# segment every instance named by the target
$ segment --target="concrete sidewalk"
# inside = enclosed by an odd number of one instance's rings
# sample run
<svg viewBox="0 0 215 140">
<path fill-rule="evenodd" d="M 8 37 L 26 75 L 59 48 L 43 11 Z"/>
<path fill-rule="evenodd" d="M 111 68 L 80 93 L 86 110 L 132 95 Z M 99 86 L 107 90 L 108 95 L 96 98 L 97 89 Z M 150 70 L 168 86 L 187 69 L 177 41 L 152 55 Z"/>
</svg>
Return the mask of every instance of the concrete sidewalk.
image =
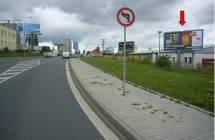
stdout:
<svg viewBox="0 0 215 140">
<path fill-rule="evenodd" d="M 122 96 L 122 81 L 91 66 L 78 59 L 71 59 L 70 63 L 76 75 L 85 88 L 98 102 L 100 104 L 110 111 L 124 123 L 138 134 L 147 140 L 213 140 L 214 136 L 214 117 L 191 108 L 185 106 L 162 97 L 151 93 L 147 91 L 129 84 L 126 84 L 127 95 Z"/>
</svg>

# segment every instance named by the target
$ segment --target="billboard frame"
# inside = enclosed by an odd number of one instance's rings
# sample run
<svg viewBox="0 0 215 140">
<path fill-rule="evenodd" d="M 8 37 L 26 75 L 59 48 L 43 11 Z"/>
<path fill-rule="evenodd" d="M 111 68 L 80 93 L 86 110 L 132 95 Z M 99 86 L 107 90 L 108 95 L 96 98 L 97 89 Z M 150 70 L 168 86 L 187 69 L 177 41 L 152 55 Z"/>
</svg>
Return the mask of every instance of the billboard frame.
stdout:
<svg viewBox="0 0 215 140">
<path fill-rule="evenodd" d="M 17 28 L 15 29 L 19 32 L 22 32 L 26 34 L 36 33 L 40 33 L 41 29 L 41 28 L 40 24 L 36 23 L 19 23 L 18 25 L 17 23 Z M 37 29 L 40 31 L 35 30 Z M 21 27 L 21 31 L 20 29 Z"/>
<path fill-rule="evenodd" d="M 135 41 L 126 41 L 126 54 L 133 53 L 135 50 Z M 124 42 L 118 42 L 118 52 L 120 52 L 124 53 Z M 129 43 L 132 43 L 133 46 L 132 51 L 131 53 L 127 47 L 127 43 L 129 46 Z M 120 50 L 120 45 L 122 47 Z"/>
<path fill-rule="evenodd" d="M 191 50 L 189 49 L 194 50 L 202 50 L 204 45 L 203 42 L 204 44 L 204 29 L 196 29 L 192 30 L 188 30 L 176 31 L 164 32 L 163 35 L 164 37 L 163 42 L 163 46 L 164 50 L 178 50 L 176 49 L 185 50 Z M 202 39 L 201 43 L 202 45 L 200 47 L 196 48 L 192 47 L 188 48 L 184 47 L 185 48 L 180 47 L 176 48 L 178 47 L 172 48 L 167 48 L 165 42 L 166 39 L 165 34 L 167 33 L 171 33 L 182 32 L 180 33 L 187 32 L 192 32 L 193 31 L 202 31 Z"/>
</svg>

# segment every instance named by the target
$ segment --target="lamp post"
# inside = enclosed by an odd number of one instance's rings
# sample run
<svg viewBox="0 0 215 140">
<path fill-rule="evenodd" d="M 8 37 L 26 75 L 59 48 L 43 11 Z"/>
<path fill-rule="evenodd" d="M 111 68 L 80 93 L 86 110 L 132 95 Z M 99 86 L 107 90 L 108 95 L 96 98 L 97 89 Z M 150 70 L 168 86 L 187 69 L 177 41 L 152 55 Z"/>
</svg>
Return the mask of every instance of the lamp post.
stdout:
<svg viewBox="0 0 215 140">
<path fill-rule="evenodd" d="M 158 55 L 160 58 L 160 40 L 162 31 L 158 31 L 159 37 L 159 50 Z"/>
</svg>

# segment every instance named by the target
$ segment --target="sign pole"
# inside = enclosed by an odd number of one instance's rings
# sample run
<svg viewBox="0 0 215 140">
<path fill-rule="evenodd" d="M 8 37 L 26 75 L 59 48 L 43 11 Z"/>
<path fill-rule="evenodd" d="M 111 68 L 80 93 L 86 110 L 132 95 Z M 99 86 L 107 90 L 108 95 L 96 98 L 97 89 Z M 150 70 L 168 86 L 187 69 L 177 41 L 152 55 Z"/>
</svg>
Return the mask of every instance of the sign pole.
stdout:
<svg viewBox="0 0 215 140">
<path fill-rule="evenodd" d="M 130 26 L 134 23 L 135 19 L 135 14 L 130 8 L 124 7 L 120 9 L 119 9 L 117 13 L 117 20 L 120 25 L 124 27 L 124 50 L 123 65 L 123 94 L 121 95 L 126 95 L 125 87 L 126 81 L 126 28 Z"/>
<path fill-rule="evenodd" d="M 124 63 L 123 76 L 123 94 L 124 96 L 126 91 L 125 90 L 126 76 L 126 27 L 124 27 Z"/>
</svg>

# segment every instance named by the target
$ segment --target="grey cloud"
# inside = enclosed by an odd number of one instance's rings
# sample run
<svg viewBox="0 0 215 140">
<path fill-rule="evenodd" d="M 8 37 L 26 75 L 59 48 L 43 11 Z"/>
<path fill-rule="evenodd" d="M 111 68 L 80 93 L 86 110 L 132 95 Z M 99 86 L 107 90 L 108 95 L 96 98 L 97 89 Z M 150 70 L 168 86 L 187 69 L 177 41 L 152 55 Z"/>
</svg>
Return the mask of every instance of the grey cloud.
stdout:
<svg viewBox="0 0 215 140">
<path fill-rule="evenodd" d="M 0 0 L 0 20 L 5 19 L 12 19 L 16 17 L 19 18 L 24 17 L 28 14 L 32 13 L 34 8 L 39 7 L 43 7 L 58 8 L 66 13 L 70 14 L 74 14 L 78 16 L 84 23 L 91 25 L 97 25 L 101 27 L 101 28 L 86 29 L 85 31 L 78 31 L 74 29 L 64 29 L 61 31 L 56 31 L 52 30 L 46 31 L 41 39 L 46 40 L 52 39 L 57 40 L 63 36 L 67 36 L 70 32 L 72 35 L 71 37 L 76 40 L 80 40 L 86 36 L 99 36 L 102 32 L 109 31 L 120 27 L 116 24 L 116 12 L 120 7 L 125 6 L 131 7 L 135 12 L 137 16 L 137 22 L 141 22 L 146 23 L 151 25 L 149 26 L 156 26 L 172 19 L 172 13 L 173 9 L 174 9 L 183 2 L 180 0 L 36 0 Z M 202 25 L 214 23 L 214 6 L 213 0 L 205 0 L 209 4 L 201 9 L 200 10 L 200 14 L 196 14 L 194 18 L 198 24 Z M 153 37 L 153 35 L 149 34 L 145 36 L 144 35 L 145 39 L 149 39 Z M 149 28 L 144 30 L 151 30 Z"/>
<path fill-rule="evenodd" d="M 207 6 L 199 9 L 198 11 L 198 15 L 195 19 L 197 20 L 199 25 L 201 25 L 214 24 L 214 1 L 207 1 Z"/>
</svg>

